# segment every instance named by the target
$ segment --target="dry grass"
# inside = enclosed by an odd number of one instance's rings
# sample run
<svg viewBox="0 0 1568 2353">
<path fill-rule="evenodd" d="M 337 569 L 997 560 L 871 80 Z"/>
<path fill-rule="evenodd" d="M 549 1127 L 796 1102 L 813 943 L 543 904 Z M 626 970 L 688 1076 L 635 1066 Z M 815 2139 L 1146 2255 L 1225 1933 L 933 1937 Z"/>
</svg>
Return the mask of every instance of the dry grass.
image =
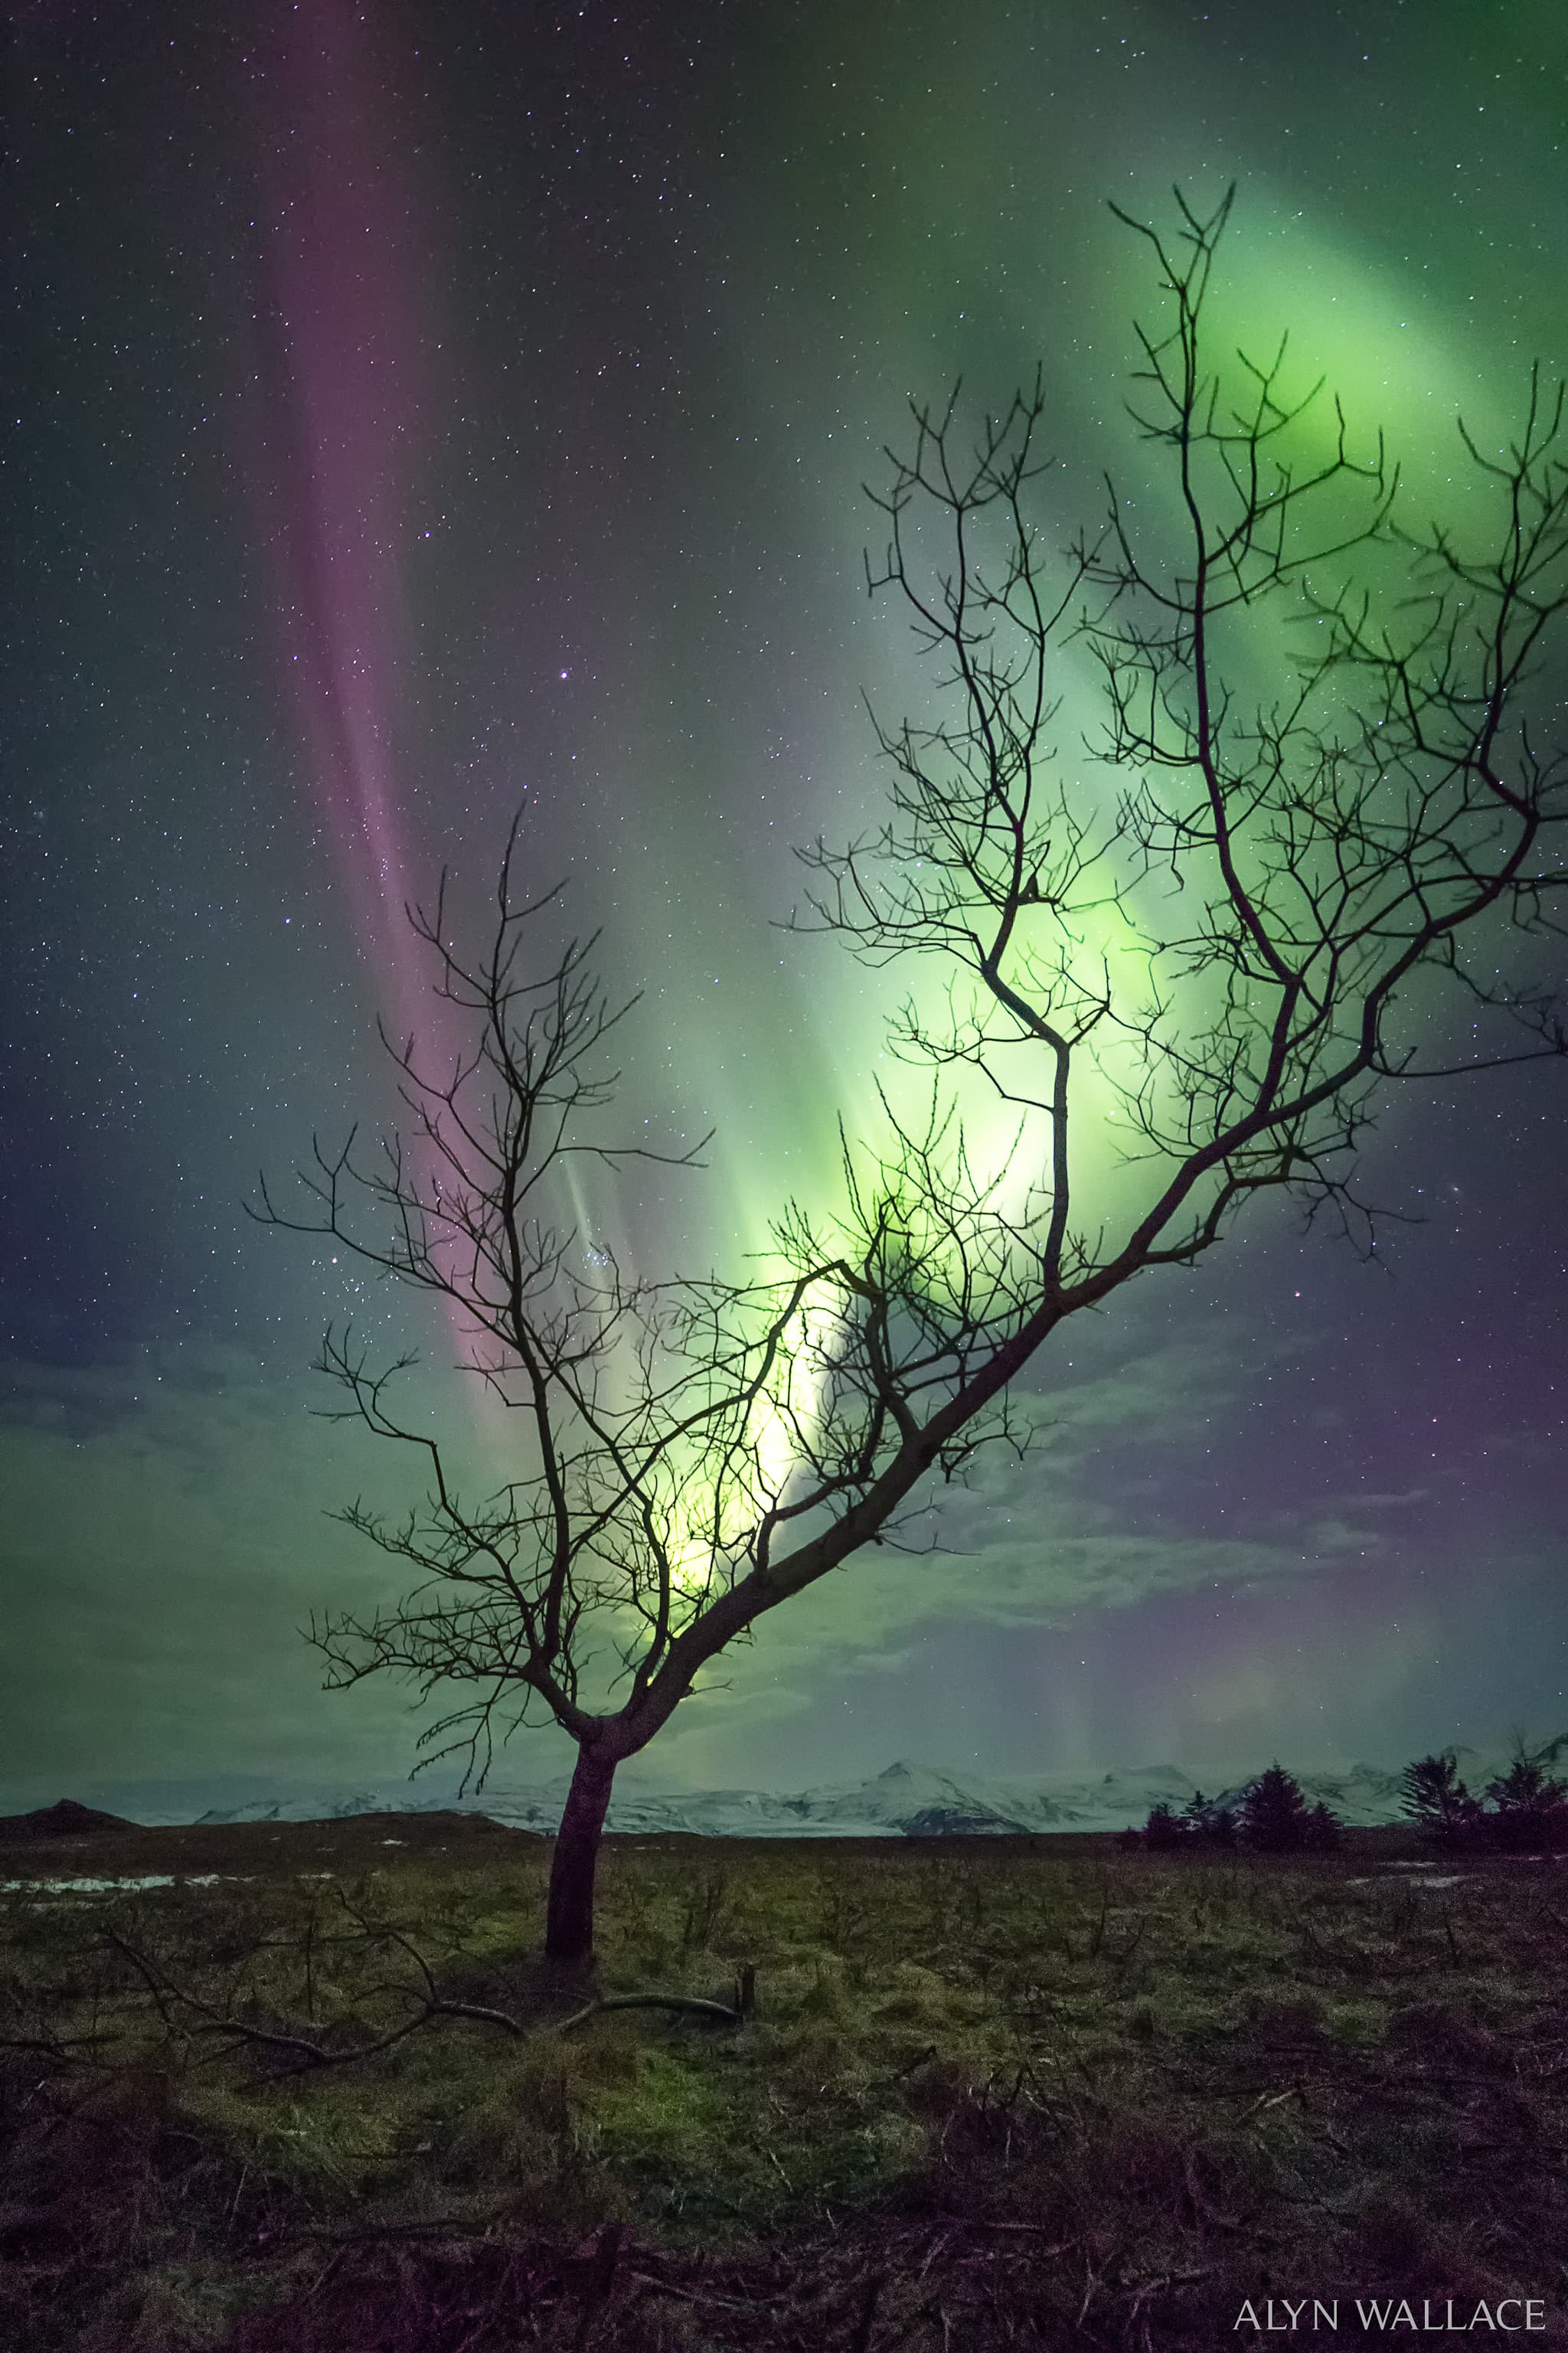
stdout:
<svg viewBox="0 0 1568 2353">
<path fill-rule="evenodd" d="M 1567 1867 L 1492 1857 L 1442 1888 L 1394 1868 L 1398 1834 L 1362 1833 L 1333 1859 L 1124 1854 L 1107 1841 L 753 1842 L 612 1839 L 604 1862 L 599 1984 L 728 1997 L 741 1966 L 757 1969 L 758 2014 L 741 2028 L 653 2011 L 605 2011 L 563 2037 L 554 2029 L 584 1998 L 536 1959 L 548 1842 L 444 1817 L 349 1823 L 129 1834 L 9 1854 L 0 1877 L 187 1873 L 170 1888 L 75 1898 L 24 1886 L 0 1896 L 7 2053 L 0 2141 L 0 2345 L 16 2353 L 405 2349 L 802 2348 L 921 2353 L 1016 2344 L 1198 2348 L 1231 2340 L 1243 2298 L 1387 2295 L 1474 2304 L 1524 2294 L 1546 2302 L 1545 2344 L 1568 2344 Z M 442 1998 L 502 2011 L 522 2031 L 443 2016 L 365 2060 L 323 2067 L 247 2034 L 286 2031 L 335 2057 L 385 2036 L 429 2000 L 421 1960 Z"/>
</svg>

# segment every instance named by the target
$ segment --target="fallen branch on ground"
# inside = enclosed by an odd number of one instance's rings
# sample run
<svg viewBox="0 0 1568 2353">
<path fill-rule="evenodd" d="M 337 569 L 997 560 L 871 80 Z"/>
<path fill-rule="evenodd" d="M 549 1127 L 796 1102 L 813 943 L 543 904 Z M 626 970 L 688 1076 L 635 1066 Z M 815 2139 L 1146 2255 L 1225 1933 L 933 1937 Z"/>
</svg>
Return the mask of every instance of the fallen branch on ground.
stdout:
<svg viewBox="0 0 1568 2353">
<path fill-rule="evenodd" d="M 223 2035 L 231 2038 L 222 2057 L 245 2045 L 274 2050 L 294 2058 L 300 2068 L 328 2068 L 355 2063 L 384 2052 L 437 2018 L 454 2017 L 497 2026 L 521 2039 L 528 2039 L 530 2029 L 501 2010 L 443 1997 L 418 1951 L 395 1931 L 381 1931 L 404 1947 L 417 1966 L 426 1987 L 415 2015 L 370 2042 L 341 2050 L 329 2049 L 314 2037 L 294 2031 L 261 2027 L 236 2018 L 176 1983 L 112 1928 L 106 1930 L 107 1941 L 125 1957 L 143 1979 L 168 2032 L 197 2036 Z M 170 2005 L 193 2015 L 194 2025 L 175 2017 Z"/>
<path fill-rule="evenodd" d="M 732 2004 L 687 1995 L 645 1992 L 601 1996 L 559 2023 L 554 2031 L 562 2035 L 602 2011 L 615 2009 L 658 2008 L 717 2019 L 720 2022 L 739 2024 L 753 2014 L 755 2004 L 755 1966 L 746 1963 L 738 1973 Z"/>
<path fill-rule="evenodd" d="M 746 2013 L 740 2006 L 732 2007 L 712 2000 L 689 1996 L 643 1992 L 599 1997 L 561 2022 L 554 2031 L 562 2035 L 603 2011 L 638 2008 L 654 2008 L 697 2014 L 736 2025 L 743 2021 Z"/>
</svg>

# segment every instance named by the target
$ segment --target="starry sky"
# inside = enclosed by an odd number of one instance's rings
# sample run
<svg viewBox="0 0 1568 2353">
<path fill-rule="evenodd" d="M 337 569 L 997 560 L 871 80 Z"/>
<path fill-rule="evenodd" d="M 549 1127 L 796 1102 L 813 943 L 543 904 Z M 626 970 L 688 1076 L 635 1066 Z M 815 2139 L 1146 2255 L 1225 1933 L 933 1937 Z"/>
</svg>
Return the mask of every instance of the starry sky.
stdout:
<svg viewBox="0 0 1568 2353">
<path fill-rule="evenodd" d="M 1464 512 L 1455 414 L 1501 438 L 1535 358 L 1568 364 L 1568 25 L 1552 0 L 1097 5 L 1032 0 L 694 0 L 551 9 L 529 0 L 262 0 L 244 10 L 22 0 L 9 11 L 4 817 L 0 927 L 0 1573 L 5 1593 L 0 1797 L 16 1805 L 165 1781 L 396 1781 L 419 1725 L 393 1689 L 328 1697 L 297 1629 L 313 1607 L 385 1594 L 384 1565 L 325 1514 L 357 1493 L 395 1504 L 402 1471 L 360 1433 L 322 1421 L 310 1362 L 330 1318 L 424 1353 L 411 1393 L 477 1467 L 505 1476 L 438 1316 L 362 1281 L 329 1250 L 247 1222 L 256 1181 L 394 1108 L 375 1022 L 447 1045 L 401 910 L 450 866 L 458 923 L 479 919 L 516 807 L 530 879 L 563 875 L 613 987 L 643 992 L 625 1042 L 625 1125 L 710 1145 L 703 1171 L 599 1190 L 587 1226 L 643 1273 L 742 1266 L 787 1195 L 827 1202 L 837 1118 L 867 1104 L 891 992 L 832 945 L 774 928 L 802 896 L 791 846 L 872 822 L 881 786 L 862 694 L 894 716 L 922 691 L 900 616 L 865 594 L 868 501 L 913 396 L 999 406 L 1043 364 L 1059 543 L 1144 461 L 1120 406 L 1147 259 L 1106 205 L 1167 220 L 1173 181 L 1205 205 L 1238 184 L 1213 313 L 1224 342 L 1278 340 L 1401 458 L 1418 509 Z M 951 1509 L 951 1557 L 862 1561 L 773 1616 L 648 1753 L 649 1779 L 788 1788 L 879 1770 L 896 1756 L 984 1773 L 1067 1772 L 1170 1760 L 1206 1779 L 1568 1728 L 1563 1518 L 1568 1082 L 1557 1068 L 1499 1071 L 1390 1104 L 1366 1155 L 1365 1189 L 1397 1211 L 1372 1263 L 1261 1208 L 1196 1272 L 1155 1273 L 1064 1334 L 1027 1382 L 1041 1441 Z M 509 1777 L 560 1772 L 567 1744 L 547 1733 L 513 1748 Z"/>
</svg>

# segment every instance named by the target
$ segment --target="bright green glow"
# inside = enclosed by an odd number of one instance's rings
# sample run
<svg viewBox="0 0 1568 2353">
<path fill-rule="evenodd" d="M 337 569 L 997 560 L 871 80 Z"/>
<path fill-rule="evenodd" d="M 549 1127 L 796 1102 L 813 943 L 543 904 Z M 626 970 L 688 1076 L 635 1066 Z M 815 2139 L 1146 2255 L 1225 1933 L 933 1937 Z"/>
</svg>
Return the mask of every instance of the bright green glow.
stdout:
<svg viewBox="0 0 1568 2353">
<path fill-rule="evenodd" d="M 1180 521 L 1173 480 L 1121 415 L 1135 315 L 1158 327 L 1152 255 L 1104 212 L 1105 196 L 1169 230 L 1173 177 L 1203 206 L 1236 175 L 1241 190 L 1209 298 L 1209 356 L 1228 370 L 1236 346 L 1269 359 L 1289 328 L 1288 394 L 1327 379 L 1296 438 L 1299 464 L 1331 454 L 1337 391 L 1355 454 L 1370 451 L 1380 427 L 1405 476 L 1412 526 L 1439 510 L 1462 526 L 1479 509 L 1453 420 L 1499 440 L 1516 412 L 1530 346 L 1499 331 L 1501 279 L 1478 276 L 1448 155 L 1422 180 L 1422 208 L 1389 206 L 1393 178 L 1354 205 L 1305 163 L 1295 90 L 1258 91 L 1224 45 L 1134 5 L 1113 47 L 1070 12 L 1022 44 L 1014 19 L 984 19 L 955 44 L 933 7 L 891 57 L 849 21 L 833 58 L 781 34 L 778 120 L 754 128 L 734 269 L 704 291 L 724 332 L 729 403 L 702 431 L 703 496 L 717 524 L 698 566 L 627 604 L 638 620 L 592 765 L 616 784 L 618 870 L 605 888 L 606 944 L 648 994 L 627 1035 L 626 1127 L 657 1137 L 717 1129 L 705 1173 L 588 1181 L 584 1229 L 641 1273 L 764 1271 L 772 1222 L 790 1197 L 821 1222 L 838 1201 L 838 1114 L 856 1145 L 877 1145 L 875 1081 L 910 1115 L 929 1083 L 886 1056 L 882 1020 L 908 988 L 934 1011 L 942 976 L 909 965 L 868 976 L 827 946 L 769 930 L 800 895 L 782 845 L 820 834 L 840 843 L 879 821 L 881 786 L 859 691 L 889 720 L 928 697 L 894 601 L 868 606 L 858 576 L 859 548 L 880 533 L 860 485 L 883 480 L 879 444 L 904 440 L 910 396 L 940 401 L 961 369 L 974 407 L 997 406 L 1044 361 L 1060 478 L 1043 485 L 1058 547 L 1100 512 L 1099 467 L 1109 466 L 1152 540 Z M 1115 1092 L 1087 1051 L 1077 1072 L 1071 1154 L 1076 1225 L 1091 1233 L 1149 1179 L 1123 1169 Z M 977 1085 L 963 1100 L 971 1156 L 1015 1210 L 1043 1169 L 1047 1137 L 1037 1118 L 1016 1150 L 1017 1113 Z M 1095 675 L 1069 645 L 1060 652 L 1059 765 L 1092 793 L 1116 789 L 1082 742 L 1099 725 Z M 1240 708 L 1279 692 L 1292 639 L 1275 616 L 1226 652 Z M 1474 106 L 1458 16 L 1421 34 L 1451 133 Z M 1105 954 L 1121 1005 L 1145 1001 L 1149 966 L 1130 927 L 1112 916 L 1084 929 L 1085 962 Z M 738 616 L 749 596 L 754 629 L 710 628 L 709 612 Z M 779 1433 L 763 1431 L 763 1459 L 774 1467 Z M 594 838 L 584 888 L 599 887 Z M 1537 270 L 1536 312 L 1552 308 Z"/>
<path fill-rule="evenodd" d="M 766 1249 L 769 1223 L 790 1194 L 816 1219 L 830 1213 L 838 1190 L 836 1115 L 842 1109 L 852 1141 L 877 1143 L 873 1080 L 908 1113 L 922 1100 L 928 1078 L 900 1069 L 883 1051 L 882 1019 L 907 989 L 934 1011 L 945 976 L 909 965 L 869 976 L 824 948 L 762 929 L 790 904 L 792 874 L 782 860 L 761 880 L 731 863 L 689 802 L 661 861 L 671 898 L 682 897 L 679 856 L 699 847 L 703 874 L 752 919 L 739 964 L 727 969 L 720 938 L 701 963 L 667 932 L 665 889 L 649 891 L 650 909 L 623 902 L 642 969 L 657 971 L 672 953 L 680 981 L 678 1071 L 717 1131 L 710 1179 L 692 1181 L 692 1214 L 680 1217 L 682 1265 L 737 1262 Z M 1344 402 L 1353 451 L 1370 449 L 1380 424 L 1410 486 L 1410 521 L 1429 512 L 1428 490 L 1463 522 L 1470 491 L 1456 501 L 1447 476 L 1466 473 L 1453 419 L 1462 407 L 1479 429 L 1494 431 L 1506 405 L 1478 370 L 1474 342 L 1451 333 L 1452 309 L 1320 211 L 1304 223 L 1254 174 L 1223 249 L 1210 300 L 1208 351 L 1226 368 L 1237 345 L 1271 357 L 1285 326 L 1292 332 L 1286 389 L 1302 393 L 1321 373 L 1329 382 L 1294 438 L 1297 465 L 1321 463 L 1333 449 L 1335 388 Z M 1110 264 L 1093 283 L 1080 254 L 1069 301 L 1020 299 L 1030 274 L 1015 269 L 994 306 L 1014 352 L 971 383 L 976 406 L 1003 399 L 1043 345 L 1049 377 L 1064 376 L 1058 445 L 1106 458 L 1155 533 L 1179 521 L 1174 481 L 1119 415 L 1112 363 L 1129 355 L 1132 314 L 1158 324 L 1151 254 L 1082 197 L 1072 207 L 1083 245 Z M 868 608 L 843 576 L 827 608 L 829 695 L 799 724 L 812 780 L 795 809 L 786 793 L 769 798 L 799 836 L 843 839 L 878 821 L 880 779 L 855 691 L 868 685 L 885 717 L 924 702 L 929 687 L 903 646 L 904 617 L 891 598 Z M 860 542 L 878 527 L 858 490 L 880 431 L 899 437 L 898 399 L 907 388 L 939 396 L 949 375 L 931 346 L 922 382 L 885 378 L 858 437 L 838 426 L 799 489 L 800 537 L 848 576 Z M 1129 1192 L 1115 1094 L 1086 1050 L 1076 1076 L 1071 1155 L 1076 1224 L 1092 1230 Z M 1005 1206 L 1016 1207 L 1045 1165 L 1044 1124 L 1036 1120 L 1016 1152 L 1017 1113 L 978 1085 L 963 1100 L 966 1136 L 983 1174 L 1005 1172 Z M 1116 788 L 1083 746 L 1100 723 L 1095 681 L 1079 649 L 1060 651 L 1059 765 L 1092 795 Z M 1086 927 L 1081 954 L 1088 967 L 1105 954 L 1119 1006 L 1141 1006 L 1148 990 L 1148 965 L 1128 924 L 1110 915 Z M 1281 691 L 1292 639 L 1274 614 L 1229 659 L 1242 707 Z M 932 317 L 925 254 L 911 275 L 879 274 L 864 292 L 880 321 L 902 292 L 908 330 L 893 337 L 893 371 L 916 368 L 921 306 Z M 1074 469 L 1045 487 L 1058 544 L 1097 511 L 1095 485 Z M 780 355 L 752 342 L 758 397 Z M 1063 364 L 1064 348 L 1093 350 L 1092 380 Z M 1093 1050 L 1125 1074 L 1125 1051 L 1105 1032 Z M 760 753 L 731 791 L 771 776 Z M 1169 210 L 1151 190 L 1145 214 L 1167 227 Z M 668 999 L 660 997 L 638 1016 L 651 1029 Z M 984 268 L 974 309 L 987 309 Z"/>
<path fill-rule="evenodd" d="M 1321 377 L 1322 388 L 1297 428 L 1301 458 L 1321 464 L 1333 455 L 1337 432 L 1334 396 L 1343 407 L 1352 455 L 1367 455 L 1382 429 L 1390 460 L 1398 464 L 1415 515 L 1425 521 L 1429 499 L 1440 496 L 1446 514 L 1472 494 L 1473 477 L 1455 427 L 1461 413 L 1479 441 L 1500 440 L 1520 408 L 1525 382 L 1479 372 L 1450 301 L 1439 301 L 1401 270 L 1361 248 L 1349 234 L 1324 222 L 1284 222 L 1272 236 L 1253 232 L 1243 216 L 1224 242 L 1207 310 L 1210 352 L 1226 367 L 1237 348 L 1256 363 L 1271 361 L 1283 333 L 1289 332 L 1286 386 L 1300 397 Z"/>
</svg>

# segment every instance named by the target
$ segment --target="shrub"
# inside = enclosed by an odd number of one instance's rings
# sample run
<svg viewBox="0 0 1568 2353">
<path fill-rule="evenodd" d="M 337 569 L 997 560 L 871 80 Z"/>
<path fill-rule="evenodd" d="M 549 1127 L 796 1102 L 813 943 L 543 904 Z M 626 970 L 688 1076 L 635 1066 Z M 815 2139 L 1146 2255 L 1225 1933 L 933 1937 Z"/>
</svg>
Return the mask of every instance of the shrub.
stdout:
<svg viewBox="0 0 1568 2353">
<path fill-rule="evenodd" d="M 1189 1825 L 1169 1805 L 1162 1802 L 1152 1808 L 1142 1833 L 1142 1843 L 1151 1850 L 1167 1850 L 1185 1844 L 1190 1835 Z"/>
</svg>

